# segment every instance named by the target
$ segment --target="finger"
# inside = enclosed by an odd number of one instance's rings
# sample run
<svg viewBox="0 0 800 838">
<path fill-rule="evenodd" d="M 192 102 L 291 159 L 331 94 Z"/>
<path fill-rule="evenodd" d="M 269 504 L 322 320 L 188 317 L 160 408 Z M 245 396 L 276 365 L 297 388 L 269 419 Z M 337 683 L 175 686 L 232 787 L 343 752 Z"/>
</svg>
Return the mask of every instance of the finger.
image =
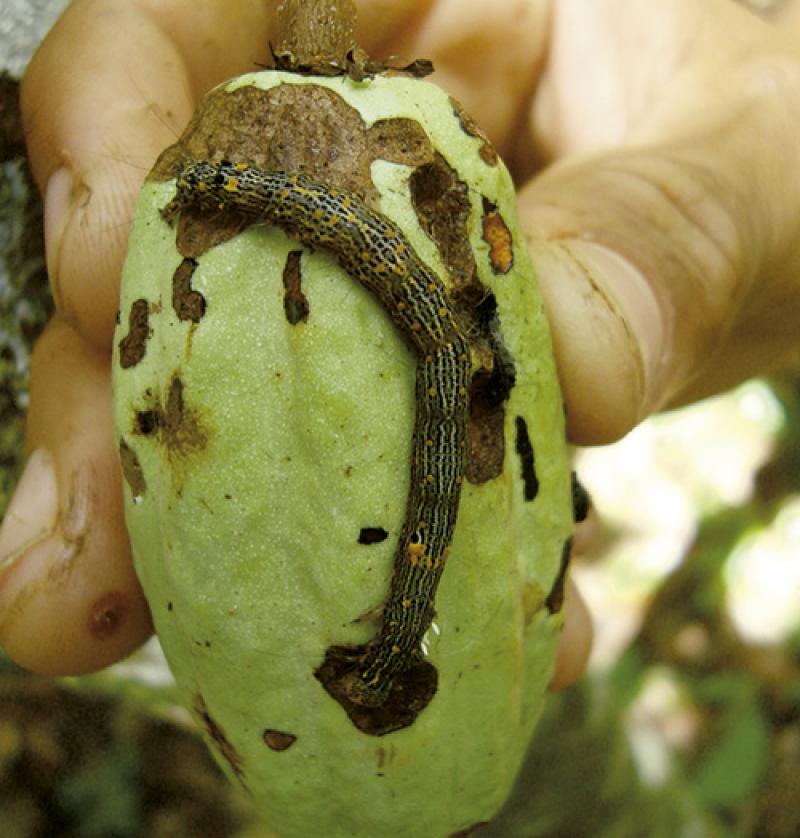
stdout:
<svg viewBox="0 0 800 838">
<path fill-rule="evenodd" d="M 255 60 L 265 60 L 267 38 L 265 4 L 251 0 L 240 0 L 233 15 L 229 4 L 182 0 L 169 3 L 123 0 L 78 0 L 71 4 L 43 43 L 31 63 L 22 85 L 22 108 L 33 172 L 45 196 L 45 233 L 50 282 L 58 309 L 79 333 L 98 346 L 110 346 L 118 298 L 118 284 L 134 200 L 142 180 L 160 151 L 175 140 L 190 116 L 200 91 L 240 70 L 255 69 Z"/>
<path fill-rule="evenodd" d="M 31 403 L 28 419 L 28 444 L 32 453 L 0 529 L 0 642 L 10 656 L 21 665 L 46 675 L 78 674 L 102 668 L 128 654 L 152 632 L 149 613 L 132 566 L 122 507 L 121 477 L 112 435 L 110 373 L 106 357 L 89 346 L 58 316 L 42 335 L 32 356 Z"/>
<path fill-rule="evenodd" d="M 798 260 L 800 193 L 794 175 L 800 162 L 796 137 L 800 127 L 800 61 L 780 43 L 765 40 L 744 59 L 728 57 L 674 85 L 647 126 L 637 132 L 636 143 L 617 151 L 578 155 L 547 170 L 522 191 L 521 208 L 553 328 L 555 348 L 564 389 L 571 439 L 585 444 L 613 441 L 658 408 L 721 390 L 758 372 L 766 372 L 800 355 L 796 324 L 800 308 Z"/>
<path fill-rule="evenodd" d="M 368 49 L 379 55 L 400 54 L 404 59 L 425 58 L 432 60 L 435 71 L 432 80 L 458 100 L 488 135 L 497 149 L 512 168 L 511 150 L 519 130 L 519 116 L 522 103 L 529 99 L 534 78 L 546 54 L 551 1 L 547 0 L 495 0 L 491 4 L 481 0 L 437 0 L 425 3 L 415 3 L 410 0 L 359 3 L 359 35 Z"/>
<path fill-rule="evenodd" d="M 579 590 L 572 580 L 568 579 L 565 602 L 565 621 L 557 653 L 554 671 L 550 685 L 550 690 L 558 690 L 572 685 L 583 675 L 591 652 L 593 631 L 591 617 Z"/>
</svg>

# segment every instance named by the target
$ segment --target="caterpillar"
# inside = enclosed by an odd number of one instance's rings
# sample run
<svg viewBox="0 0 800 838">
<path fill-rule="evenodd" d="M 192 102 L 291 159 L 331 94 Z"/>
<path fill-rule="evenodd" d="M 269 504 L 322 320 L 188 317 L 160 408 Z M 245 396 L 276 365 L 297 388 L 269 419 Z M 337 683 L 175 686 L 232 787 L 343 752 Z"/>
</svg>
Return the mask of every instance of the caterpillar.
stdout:
<svg viewBox="0 0 800 838">
<path fill-rule="evenodd" d="M 345 688 L 351 701 L 372 708 L 385 702 L 395 678 L 421 657 L 421 642 L 434 617 L 435 594 L 444 569 L 455 527 L 465 466 L 471 356 L 469 344 L 459 324 L 442 280 L 420 257 L 397 224 L 371 208 L 352 192 L 323 184 L 303 174 L 261 169 L 240 163 L 199 161 L 183 164 L 176 178 L 177 192 L 161 213 L 170 223 L 185 207 L 239 213 L 252 222 L 267 221 L 309 248 L 327 251 L 347 273 L 373 294 L 416 353 L 415 415 L 407 508 L 395 555 L 389 592 L 377 634 L 365 647 Z"/>
</svg>

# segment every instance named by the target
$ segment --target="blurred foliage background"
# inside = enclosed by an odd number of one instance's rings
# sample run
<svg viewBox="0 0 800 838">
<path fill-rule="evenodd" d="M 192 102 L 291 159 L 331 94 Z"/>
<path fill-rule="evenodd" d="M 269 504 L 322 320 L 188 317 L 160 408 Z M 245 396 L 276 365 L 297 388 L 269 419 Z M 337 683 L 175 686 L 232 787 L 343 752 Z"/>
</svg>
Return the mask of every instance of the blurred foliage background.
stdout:
<svg viewBox="0 0 800 838">
<path fill-rule="evenodd" d="M 748 384 L 732 393 L 647 422 L 614 447 L 576 453 L 578 472 L 594 498 L 594 510 L 579 537 L 574 572 L 594 612 L 597 636 L 590 671 L 581 684 L 552 696 L 511 799 L 497 818 L 479 833 L 489 838 L 676 836 L 749 836 L 791 838 L 800 834 L 800 425 L 800 373 Z M 0 805 L 2 838 L 180 836 L 255 838 L 268 834 L 213 764 L 186 714 L 175 702 L 170 678 L 155 641 L 127 662 L 92 677 L 46 681 L 22 672 L 0 654 Z M 31 345 L 51 312 L 42 253 L 41 204 L 29 181 L 17 104 L 17 81 L 8 73 L 0 79 L 0 516 L 22 466 L 27 367 Z M 12 50 L 4 63 L 18 76 L 26 59 Z M 34 8 L 42 2 L 21 4 L 36 25 L 44 25 Z"/>
</svg>

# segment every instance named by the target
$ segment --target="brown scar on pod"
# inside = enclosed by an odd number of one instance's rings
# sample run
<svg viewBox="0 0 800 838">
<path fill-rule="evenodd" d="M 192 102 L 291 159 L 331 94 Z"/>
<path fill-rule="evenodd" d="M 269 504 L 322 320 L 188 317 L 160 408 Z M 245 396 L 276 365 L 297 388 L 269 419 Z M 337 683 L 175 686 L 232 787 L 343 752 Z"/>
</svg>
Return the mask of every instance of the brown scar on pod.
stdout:
<svg viewBox="0 0 800 838">
<path fill-rule="evenodd" d="M 521 472 L 523 484 L 523 497 L 526 502 L 531 502 L 538 496 L 539 483 L 535 468 L 535 452 L 529 434 L 527 424 L 522 416 L 516 416 L 515 421 L 515 449 L 520 460 Z"/>
<path fill-rule="evenodd" d="M 564 605 L 566 580 L 571 556 L 572 542 L 571 536 L 563 544 L 559 570 L 558 574 L 548 595 L 545 604 L 548 610 L 551 615 L 560 613 Z"/>
<path fill-rule="evenodd" d="M 482 235 L 483 239 L 489 246 L 489 259 L 492 270 L 496 274 L 506 274 L 512 269 L 514 260 L 512 236 L 510 230 L 495 204 L 484 197 L 483 202 Z"/>
<path fill-rule="evenodd" d="M 134 497 L 140 497 L 144 495 L 146 491 L 146 484 L 141 465 L 135 451 L 131 448 L 126 440 L 121 437 L 119 443 L 119 455 L 123 476 L 130 488 L 131 492 Z"/>
<path fill-rule="evenodd" d="M 278 752 L 283 752 L 292 746 L 297 741 L 297 736 L 287 732 L 270 729 L 265 729 L 262 734 L 262 738 L 265 744 L 272 750 Z"/>
<path fill-rule="evenodd" d="M 200 720 L 212 744 L 229 765 L 238 779 L 243 780 L 244 760 L 228 739 L 223 729 L 210 714 L 202 695 L 196 694 L 194 698 L 193 708 Z"/>
<path fill-rule="evenodd" d="M 185 398 L 185 386 L 178 372 L 170 378 L 165 405 L 157 402 L 153 408 L 137 411 L 134 416 L 133 433 L 142 437 L 158 436 L 160 442 L 170 453 L 183 457 L 205 449 L 208 441 L 208 430 L 199 420 L 197 411 L 188 404 Z"/>
<path fill-rule="evenodd" d="M 173 274 L 172 285 L 172 307 L 179 320 L 199 323 L 206 311 L 206 301 L 202 293 L 192 288 L 192 277 L 199 263 L 196 258 L 185 256 Z"/>
<path fill-rule="evenodd" d="M 149 323 L 149 316 L 150 306 L 146 299 L 137 299 L 132 303 L 128 318 L 128 333 L 119 341 L 119 357 L 120 365 L 124 370 L 136 365 L 145 357 L 147 342 L 152 333 Z"/>
<path fill-rule="evenodd" d="M 301 272 L 302 250 L 293 250 L 288 253 L 282 276 L 284 289 L 284 312 L 287 320 L 292 326 L 308 320 L 310 310 L 308 301 L 302 289 L 302 277 Z"/>
<path fill-rule="evenodd" d="M 139 457 L 134 447 L 134 440 L 154 439 L 161 446 L 172 467 L 172 474 L 176 481 L 175 489 L 179 492 L 182 484 L 179 466 L 188 458 L 206 450 L 210 435 L 208 426 L 202 422 L 200 412 L 189 404 L 185 398 L 184 385 L 179 373 L 175 372 L 169 381 L 166 398 L 163 404 L 148 391 L 145 395 L 147 406 L 134 411 L 129 437 L 120 437 L 119 455 L 123 476 L 135 498 L 143 496 L 148 488 Z"/>
</svg>

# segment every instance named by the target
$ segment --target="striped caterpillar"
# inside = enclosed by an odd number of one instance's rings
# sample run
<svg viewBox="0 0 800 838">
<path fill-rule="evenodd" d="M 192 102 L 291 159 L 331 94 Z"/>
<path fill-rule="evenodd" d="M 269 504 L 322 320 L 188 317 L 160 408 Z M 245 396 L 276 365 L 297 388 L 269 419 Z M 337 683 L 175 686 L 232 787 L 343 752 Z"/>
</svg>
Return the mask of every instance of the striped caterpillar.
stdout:
<svg viewBox="0 0 800 838">
<path fill-rule="evenodd" d="M 434 600 L 454 531 L 465 464 L 469 384 L 471 365 L 469 346 L 453 312 L 444 284 L 432 269 L 423 262 L 399 227 L 386 217 L 370 209 L 354 194 L 322 184 L 304 175 L 265 170 L 226 161 L 215 163 L 203 161 L 186 164 L 178 174 L 176 195 L 162 212 L 169 222 L 186 207 L 233 212 L 274 225 L 309 248 L 327 251 L 350 276 L 362 284 L 376 297 L 417 354 L 415 414 L 407 511 L 396 549 L 389 595 L 384 607 L 381 628 L 359 657 L 344 687 L 351 701 L 371 708 L 385 702 L 394 679 L 420 658 L 422 640 L 434 617 Z"/>
</svg>

